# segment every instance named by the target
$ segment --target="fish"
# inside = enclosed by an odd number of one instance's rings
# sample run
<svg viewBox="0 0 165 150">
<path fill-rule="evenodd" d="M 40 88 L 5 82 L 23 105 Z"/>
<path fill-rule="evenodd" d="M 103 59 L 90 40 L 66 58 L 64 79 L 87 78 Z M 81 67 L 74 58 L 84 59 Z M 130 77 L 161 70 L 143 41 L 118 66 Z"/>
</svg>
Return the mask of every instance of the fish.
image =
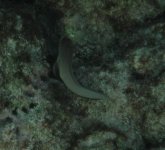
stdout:
<svg viewBox="0 0 165 150">
<path fill-rule="evenodd" d="M 73 72 L 72 63 L 73 56 L 74 50 L 75 49 L 73 45 L 73 43 L 70 39 L 65 36 L 62 38 L 61 39 L 59 45 L 59 51 L 56 63 L 54 65 L 54 73 L 58 66 L 58 69 L 59 75 L 61 79 L 69 90 L 78 95 L 85 98 L 99 100 L 108 99 L 108 97 L 107 96 L 103 94 L 92 90 L 84 87 L 78 82 Z"/>
</svg>

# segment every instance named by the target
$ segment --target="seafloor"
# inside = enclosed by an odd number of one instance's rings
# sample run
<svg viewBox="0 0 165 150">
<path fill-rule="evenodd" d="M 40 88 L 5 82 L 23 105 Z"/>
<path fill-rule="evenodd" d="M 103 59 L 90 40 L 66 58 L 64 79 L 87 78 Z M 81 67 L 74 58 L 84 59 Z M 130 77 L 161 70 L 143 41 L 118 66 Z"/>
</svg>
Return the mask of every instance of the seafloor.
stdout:
<svg viewBox="0 0 165 150">
<path fill-rule="evenodd" d="M 0 150 L 165 150 L 165 0 L 39 0 L 0 0 Z M 70 91 L 65 85 L 58 72 L 54 74 L 53 67 L 58 57 L 60 40 L 64 35 L 74 43 L 74 51 L 72 63 L 75 79 L 86 88 L 91 89 L 109 96 L 107 100 L 99 100 L 84 98 Z"/>
</svg>

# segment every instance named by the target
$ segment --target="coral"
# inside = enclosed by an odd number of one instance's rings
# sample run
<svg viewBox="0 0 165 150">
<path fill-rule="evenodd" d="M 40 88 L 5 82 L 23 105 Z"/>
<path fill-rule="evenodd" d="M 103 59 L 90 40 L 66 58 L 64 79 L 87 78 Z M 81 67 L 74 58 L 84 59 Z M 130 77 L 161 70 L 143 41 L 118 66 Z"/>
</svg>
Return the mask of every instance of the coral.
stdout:
<svg viewBox="0 0 165 150">
<path fill-rule="evenodd" d="M 0 0 L 0 110 L 0 149 L 5 150 L 14 150 L 19 149 L 30 150 L 34 150 L 38 149 L 43 150 L 75 150 L 82 149 L 93 150 L 97 149 L 142 150 L 164 149 L 164 144 L 165 134 L 164 130 L 165 78 L 165 57 L 164 53 L 165 49 L 164 43 L 165 25 L 164 13 L 165 9 L 164 5 L 164 1 L 160 0 L 148 1 L 150 0 L 117 0 L 99 0 L 95 1 L 79 0 L 45 0 L 41 1 L 27 0 L 18 1 Z M 75 50 L 73 57 L 73 70 L 77 80 L 85 87 L 90 87 L 109 96 L 109 100 L 103 101 L 90 101 L 71 93 L 59 79 L 54 77 L 52 71 L 52 67 L 57 58 L 59 41 L 60 37 L 64 35 L 74 43 Z"/>
</svg>

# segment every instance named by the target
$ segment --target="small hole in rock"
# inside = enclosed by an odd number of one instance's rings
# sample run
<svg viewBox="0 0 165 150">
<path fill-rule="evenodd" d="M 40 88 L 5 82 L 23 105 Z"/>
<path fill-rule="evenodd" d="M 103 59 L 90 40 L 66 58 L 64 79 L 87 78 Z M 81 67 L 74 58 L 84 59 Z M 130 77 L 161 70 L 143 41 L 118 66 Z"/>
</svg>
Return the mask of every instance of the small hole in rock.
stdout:
<svg viewBox="0 0 165 150">
<path fill-rule="evenodd" d="M 17 108 L 15 108 L 12 112 L 13 115 L 17 115 L 18 113 L 17 112 Z"/>
<path fill-rule="evenodd" d="M 29 113 L 28 112 L 27 108 L 23 107 L 22 108 L 21 110 L 25 113 Z"/>
<path fill-rule="evenodd" d="M 35 103 L 31 103 L 29 106 L 30 109 L 32 109 L 36 107 L 38 105 Z"/>
<path fill-rule="evenodd" d="M 4 107 L 7 107 L 11 104 L 9 102 L 5 102 L 4 105 Z"/>
<path fill-rule="evenodd" d="M 8 117 L 4 120 L 8 123 L 9 123 L 13 122 L 12 118 Z"/>
<path fill-rule="evenodd" d="M 40 76 L 41 80 L 45 82 L 46 81 L 48 81 L 48 77 L 46 75 L 42 75 Z"/>
</svg>

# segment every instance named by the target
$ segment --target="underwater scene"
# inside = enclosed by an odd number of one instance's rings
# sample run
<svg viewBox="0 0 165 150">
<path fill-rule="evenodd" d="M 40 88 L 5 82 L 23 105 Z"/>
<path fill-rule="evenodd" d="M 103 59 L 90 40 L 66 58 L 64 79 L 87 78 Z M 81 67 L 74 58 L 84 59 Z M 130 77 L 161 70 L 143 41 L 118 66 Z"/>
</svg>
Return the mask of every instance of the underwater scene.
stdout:
<svg viewBox="0 0 165 150">
<path fill-rule="evenodd" d="M 165 150 L 165 0 L 0 0 L 0 150 Z"/>
</svg>

